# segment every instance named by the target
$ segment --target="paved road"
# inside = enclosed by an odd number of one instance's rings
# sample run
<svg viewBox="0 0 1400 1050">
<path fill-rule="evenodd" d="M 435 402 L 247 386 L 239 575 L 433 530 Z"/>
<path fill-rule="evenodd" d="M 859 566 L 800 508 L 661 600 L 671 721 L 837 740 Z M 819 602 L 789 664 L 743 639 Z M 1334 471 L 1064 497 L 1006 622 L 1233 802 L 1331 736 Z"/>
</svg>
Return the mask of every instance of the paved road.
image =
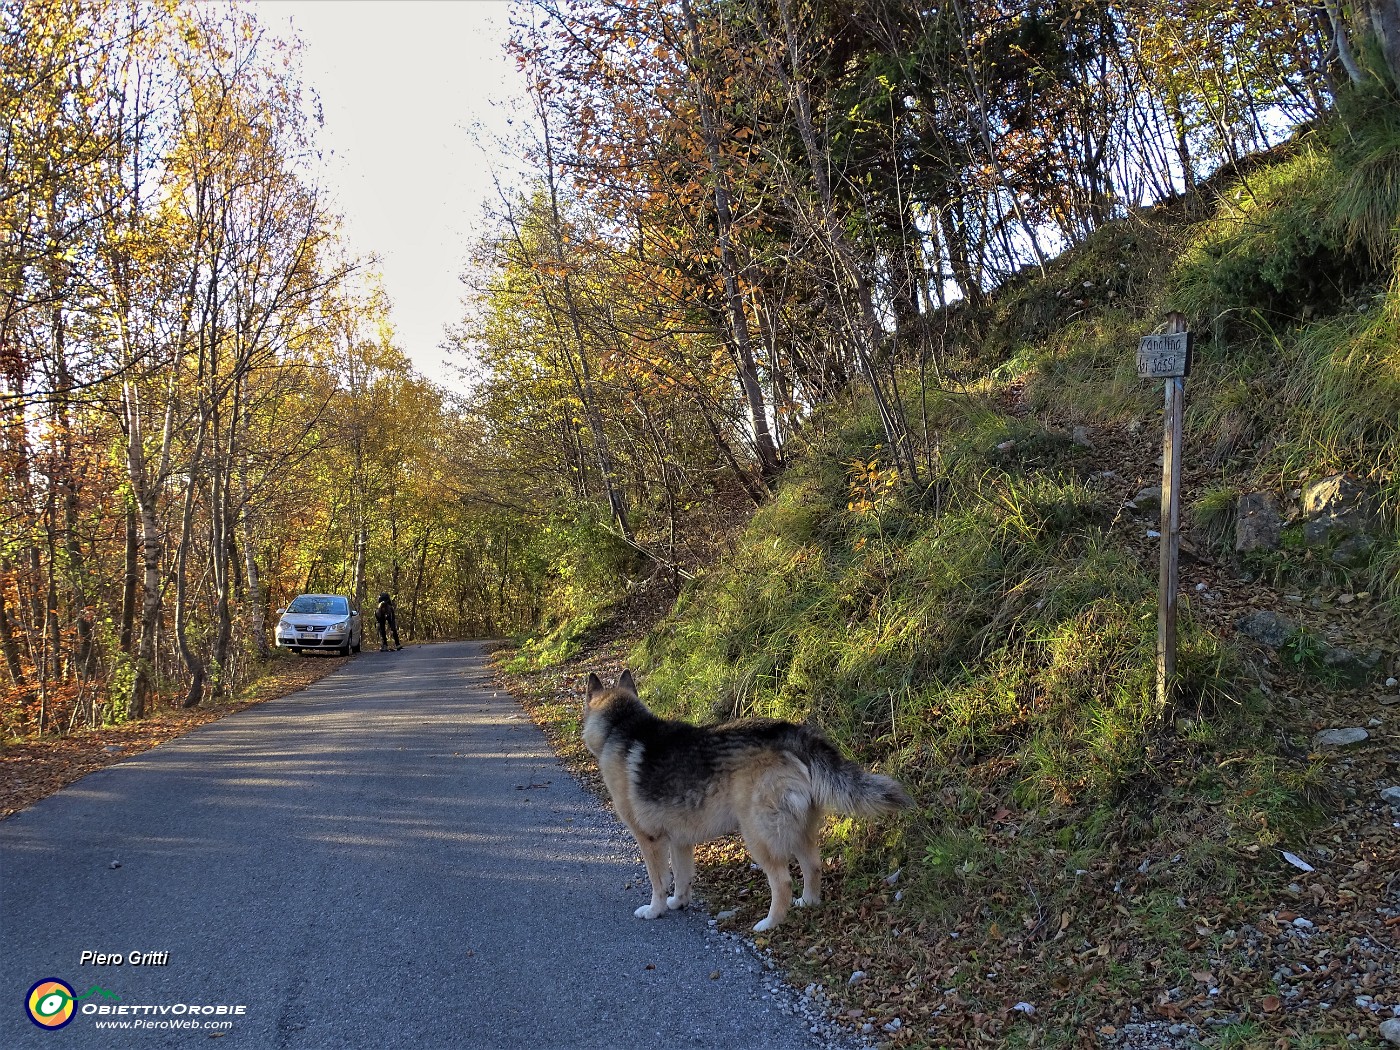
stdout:
<svg viewBox="0 0 1400 1050">
<path fill-rule="evenodd" d="M 492 689 L 479 644 L 451 643 L 364 655 L 307 690 L 207 725 L 171 743 L 98 772 L 0 825 L 0 997 L 0 1047 L 103 1048 L 209 1045 L 209 1030 L 97 1029 L 98 1020 L 225 1022 L 231 1015 L 190 1014 L 189 1007 L 244 1008 L 218 1046 L 257 1048 L 553 1048 L 809 1047 L 804 1027 L 767 1002 L 756 961 L 707 931 L 705 915 L 692 912 L 647 923 L 630 915 L 645 894 L 635 847 L 556 762 L 543 738 L 507 696 Z M 58 1033 L 29 1021 L 24 1004 L 29 987 L 50 976 L 65 980 L 79 996 L 73 1021 Z M 82 953 L 154 954 L 145 965 L 81 963 Z M 121 1005 L 125 1016 L 82 1012 Z"/>
</svg>

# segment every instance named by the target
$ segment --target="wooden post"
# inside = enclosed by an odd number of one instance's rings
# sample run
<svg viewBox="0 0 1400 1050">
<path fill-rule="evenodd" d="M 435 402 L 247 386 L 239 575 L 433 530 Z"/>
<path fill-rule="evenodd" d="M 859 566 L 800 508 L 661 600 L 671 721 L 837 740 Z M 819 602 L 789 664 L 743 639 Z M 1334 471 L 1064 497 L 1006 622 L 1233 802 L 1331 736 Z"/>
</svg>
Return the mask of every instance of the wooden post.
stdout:
<svg viewBox="0 0 1400 1050">
<path fill-rule="evenodd" d="M 1166 377 L 1165 388 L 1159 598 L 1159 616 L 1157 646 L 1157 698 L 1160 711 L 1165 711 L 1170 700 L 1176 674 L 1178 573 L 1180 532 L 1181 458 L 1185 375 Z M 1186 333 L 1186 319 L 1181 313 L 1171 313 L 1167 321 L 1167 334 Z"/>
</svg>

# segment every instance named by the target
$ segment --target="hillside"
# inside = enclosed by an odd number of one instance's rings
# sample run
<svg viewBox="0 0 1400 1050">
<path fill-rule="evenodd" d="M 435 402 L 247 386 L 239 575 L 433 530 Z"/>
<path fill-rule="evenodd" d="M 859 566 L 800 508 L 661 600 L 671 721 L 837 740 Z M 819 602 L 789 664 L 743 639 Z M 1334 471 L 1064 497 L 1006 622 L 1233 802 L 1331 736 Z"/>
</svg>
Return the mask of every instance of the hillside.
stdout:
<svg viewBox="0 0 1400 1050">
<path fill-rule="evenodd" d="M 1400 145 L 1392 113 L 1378 108 L 1360 136 L 1316 131 L 1219 175 L 1197 193 L 1108 225 L 1038 274 L 1010 283 L 982 313 L 952 305 L 928 320 L 943 345 L 939 382 L 905 412 L 929 434 L 924 487 L 901 485 L 872 406 L 862 397 L 826 409 L 803 430 L 775 493 L 669 606 L 655 579 L 580 636 L 566 626 L 523 650 L 510 681 L 578 765 L 576 696 L 584 673 L 634 667 L 644 696 L 659 712 L 699 720 L 758 714 L 817 722 L 848 752 L 905 782 L 920 805 L 908 819 L 875 826 L 840 820 L 827 828 L 831 904 L 756 939 L 798 986 L 821 984 L 849 1026 L 895 1046 L 1378 1046 L 1400 1004 L 1397 678 L 1400 553 L 1395 537 L 1400 386 L 1393 256 Z M 1198 340 L 1187 396 L 1179 680 L 1170 710 L 1153 701 L 1161 387 L 1135 376 L 1132 347 L 1172 309 L 1185 311 Z M 735 843 L 719 844 L 702 863 L 698 887 L 725 928 L 747 931 L 766 892 Z M 1332 744 L 1323 730 L 1365 730 L 1360 743 Z"/>
</svg>

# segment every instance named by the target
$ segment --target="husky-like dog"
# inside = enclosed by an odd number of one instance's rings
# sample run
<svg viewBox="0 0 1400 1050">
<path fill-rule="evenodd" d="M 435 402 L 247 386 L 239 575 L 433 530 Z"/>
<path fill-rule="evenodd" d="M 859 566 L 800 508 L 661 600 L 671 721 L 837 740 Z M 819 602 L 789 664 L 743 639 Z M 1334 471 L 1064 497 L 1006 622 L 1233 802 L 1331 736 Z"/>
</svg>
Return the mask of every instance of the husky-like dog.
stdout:
<svg viewBox="0 0 1400 1050">
<path fill-rule="evenodd" d="M 654 919 L 690 903 L 696 845 L 739 829 L 749 853 L 766 873 L 771 891 L 771 909 L 753 930 L 770 931 L 784 919 L 793 901 L 789 862 L 795 855 L 804 877 L 799 907 L 820 904 L 821 863 L 819 837 L 824 811 L 874 817 L 914 805 L 896 780 L 869 772 L 843 757 L 823 735 L 808 726 L 767 719 L 746 719 L 708 728 L 657 717 L 640 701 L 631 672 L 625 670 L 614 688 L 606 689 L 595 674 L 588 675 L 583 707 L 582 740 L 596 759 L 617 813 L 633 833 L 643 853 L 652 891 L 651 902 L 635 911 L 637 918 Z M 674 893 L 667 897 L 668 867 L 674 875 Z"/>
</svg>

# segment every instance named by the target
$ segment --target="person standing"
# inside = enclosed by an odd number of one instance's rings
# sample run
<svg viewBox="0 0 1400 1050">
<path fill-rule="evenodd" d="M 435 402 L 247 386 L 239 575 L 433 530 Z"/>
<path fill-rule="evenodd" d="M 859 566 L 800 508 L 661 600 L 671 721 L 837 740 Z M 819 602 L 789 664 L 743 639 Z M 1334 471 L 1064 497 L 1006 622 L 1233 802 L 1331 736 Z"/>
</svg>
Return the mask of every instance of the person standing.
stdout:
<svg viewBox="0 0 1400 1050">
<path fill-rule="evenodd" d="M 398 635 L 395 604 L 387 592 L 380 594 L 375 610 L 375 618 L 381 640 L 381 652 L 390 651 L 389 637 L 392 636 L 394 644 L 392 648 L 399 651 L 403 648 Z"/>
</svg>

